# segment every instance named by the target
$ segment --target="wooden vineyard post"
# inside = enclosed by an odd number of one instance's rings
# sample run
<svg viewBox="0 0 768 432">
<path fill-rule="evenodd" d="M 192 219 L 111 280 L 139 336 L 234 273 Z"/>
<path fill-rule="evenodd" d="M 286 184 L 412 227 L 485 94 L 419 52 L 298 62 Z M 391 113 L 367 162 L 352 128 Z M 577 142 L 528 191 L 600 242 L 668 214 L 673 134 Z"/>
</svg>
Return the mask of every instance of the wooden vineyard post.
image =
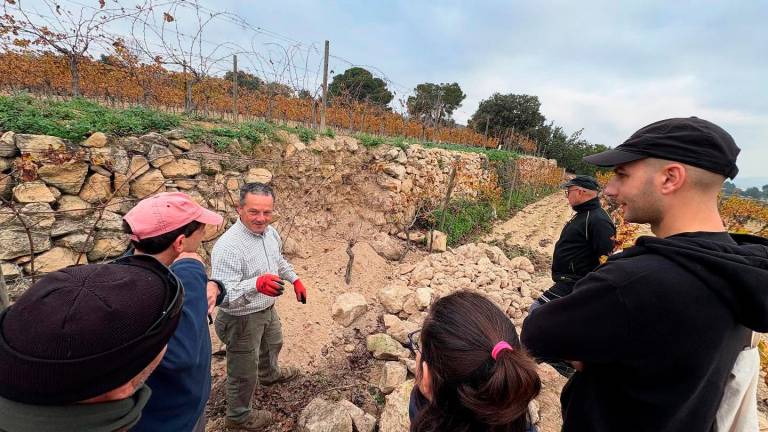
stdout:
<svg viewBox="0 0 768 432">
<path fill-rule="evenodd" d="M 326 127 L 326 111 L 327 99 L 328 77 L 328 70 L 329 48 L 329 42 L 327 39 L 325 42 L 324 55 L 323 79 L 322 92 L 322 104 L 320 110 L 320 130 L 324 131 Z"/>
</svg>

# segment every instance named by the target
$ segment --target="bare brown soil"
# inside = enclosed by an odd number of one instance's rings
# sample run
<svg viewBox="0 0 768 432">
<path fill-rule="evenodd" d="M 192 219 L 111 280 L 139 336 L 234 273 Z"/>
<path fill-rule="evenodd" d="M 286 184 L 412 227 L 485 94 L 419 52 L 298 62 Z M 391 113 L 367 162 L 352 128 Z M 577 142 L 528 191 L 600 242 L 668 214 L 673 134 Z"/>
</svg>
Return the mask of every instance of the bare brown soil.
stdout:
<svg viewBox="0 0 768 432">
<path fill-rule="evenodd" d="M 273 413 L 278 421 L 266 431 L 293 431 L 303 408 L 316 396 L 334 400 L 347 399 L 377 417 L 383 405 L 383 397 L 374 384 L 378 371 L 365 345 L 365 335 L 384 330 L 377 317 L 382 313 L 376 305 L 376 293 L 398 274 L 396 262 L 390 262 L 379 256 L 365 240 L 358 241 L 354 248 L 355 258 L 349 287 L 344 280 L 348 258 L 346 252 L 347 242 L 318 236 L 313 239 L 299 238 L 305 258 L 295 257 L 289 259 L 308 290 L 307 304 L 298 303 L 292 291 L 288 290 L 278 299 L 277 306 L 283 326 L 284 346 L 281 355 L 281 363 L 298 367 L 304 374 L 294 381 L 269 387 L 260 387 L 256 390 L 253 406 Z M 224 431 L 226 363 L 224 355 L 215 355 L 212 362 L 212 391 L 207 408 L 208 423 L 206 431 Z M 331 319 L 332 306 L 337 296 L 349 291 L 362 293 L 369 301 L 369 311 L 348 328 L 343 328 Z M 415 262 L 424 256 L 424 252 L 415 251 L 408 254 L 404 262 Z M 211 329 L 214 351 L 221 347 L 221 343 Z"/>
</svg>

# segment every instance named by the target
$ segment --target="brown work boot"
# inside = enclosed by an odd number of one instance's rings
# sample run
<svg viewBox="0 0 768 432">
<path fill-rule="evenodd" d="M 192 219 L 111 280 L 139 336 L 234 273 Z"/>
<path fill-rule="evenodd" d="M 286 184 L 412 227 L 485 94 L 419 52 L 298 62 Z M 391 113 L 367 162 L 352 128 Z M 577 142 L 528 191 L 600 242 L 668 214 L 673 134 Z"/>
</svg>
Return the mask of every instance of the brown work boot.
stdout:
<svg viewBox="0 0 768 432">
<path fill-rule="evenodd" d="M 263 410 L 253 410 L 245 422 L 237 423 L 227 418 L 225 421 L 225 428 L 229 431 L 262 431 L 274 421 L 272 414 L 270 412 Z"/>
<path fill-rule="evenodd" d="M 286 367 L 280 367 L 280 374 L 278 378 L 274 380 L 270 381 L 265 381 L 261 380 L 259 384 L 266 386 L 270 386 L 275 384 L 287 382 L 292 380 L 296 378 L 301 374 L 298 368 L 291 366 Z"/>
</svg>

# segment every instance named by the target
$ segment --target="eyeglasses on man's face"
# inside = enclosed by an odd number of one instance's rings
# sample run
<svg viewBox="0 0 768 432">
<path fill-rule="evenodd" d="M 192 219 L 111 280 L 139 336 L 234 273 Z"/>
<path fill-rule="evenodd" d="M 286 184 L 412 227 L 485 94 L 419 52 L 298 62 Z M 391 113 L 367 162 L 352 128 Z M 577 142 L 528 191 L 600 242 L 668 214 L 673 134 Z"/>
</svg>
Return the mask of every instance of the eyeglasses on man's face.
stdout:
<svg viewBox="0 0 768 432">
<path fill-rule="evenodd" d="M 571 192 L 577 191 L 580 189 L 576 188 L 569 188 L 564 191 L 566 197 L 568 197 Z"/>
<path fill-rule="evenodd" d="M 419 340 L 420 342 L 420 334 L 421 330 L 417 330 L 412 332 L 408 333 L 407 338 L 408 338 L 408 342 L 406 346 L 409 350 L 414 356 L 420 351 Z"/>
</svg>

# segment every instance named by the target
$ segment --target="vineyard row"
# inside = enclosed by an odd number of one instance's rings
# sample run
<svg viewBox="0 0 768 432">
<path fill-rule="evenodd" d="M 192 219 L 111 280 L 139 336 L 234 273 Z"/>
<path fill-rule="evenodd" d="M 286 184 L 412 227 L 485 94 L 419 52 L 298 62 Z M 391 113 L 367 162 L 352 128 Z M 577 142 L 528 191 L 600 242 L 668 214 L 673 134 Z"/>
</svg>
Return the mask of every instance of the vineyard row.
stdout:
<svg viewBox="0 0 768 432">
<path fill-rule="evenodd" d="M 78 66 L 83 97 L 119 103 L 127 102 L 147 106 L 182 110 L 184 106 L 186 85 L 191 84 L 193 104 L 197 113 L 233 113 L 233 82 L 217 77 L 207 77 L 195 80 L 192 75 L 167 70 L 159 65 L 117 60 L 106 62 L 83 58 Z M 381 107 L 359 102 L 350 98 L 338 98 L 330 102 L 326 112 L 326 122 L 329 126 L 368 133 L 447 143 L 453 143 L 496 149 L 499 143 L 498 138 L 484 136 L 469 128 L 459 127 L 432 127 Z M 11 90 L 26 90 L 37 94 L 52 95 L 69 95 L 71 76 L 67 58 L 49 53 L 42 54 L 6 52 L 0 55 L 0 87 Z M 315 126 L 319 121 L 319 102 L 312 98 L 298 98 L 291 95 L 270 93 L 238 88 L 238 116 L 298 122 Z M 525 136 L 515 136 L 514 141 L 518 144 L 512 149 L 531 154 L 536 148 L 536 144 Z"/>
</svg>

